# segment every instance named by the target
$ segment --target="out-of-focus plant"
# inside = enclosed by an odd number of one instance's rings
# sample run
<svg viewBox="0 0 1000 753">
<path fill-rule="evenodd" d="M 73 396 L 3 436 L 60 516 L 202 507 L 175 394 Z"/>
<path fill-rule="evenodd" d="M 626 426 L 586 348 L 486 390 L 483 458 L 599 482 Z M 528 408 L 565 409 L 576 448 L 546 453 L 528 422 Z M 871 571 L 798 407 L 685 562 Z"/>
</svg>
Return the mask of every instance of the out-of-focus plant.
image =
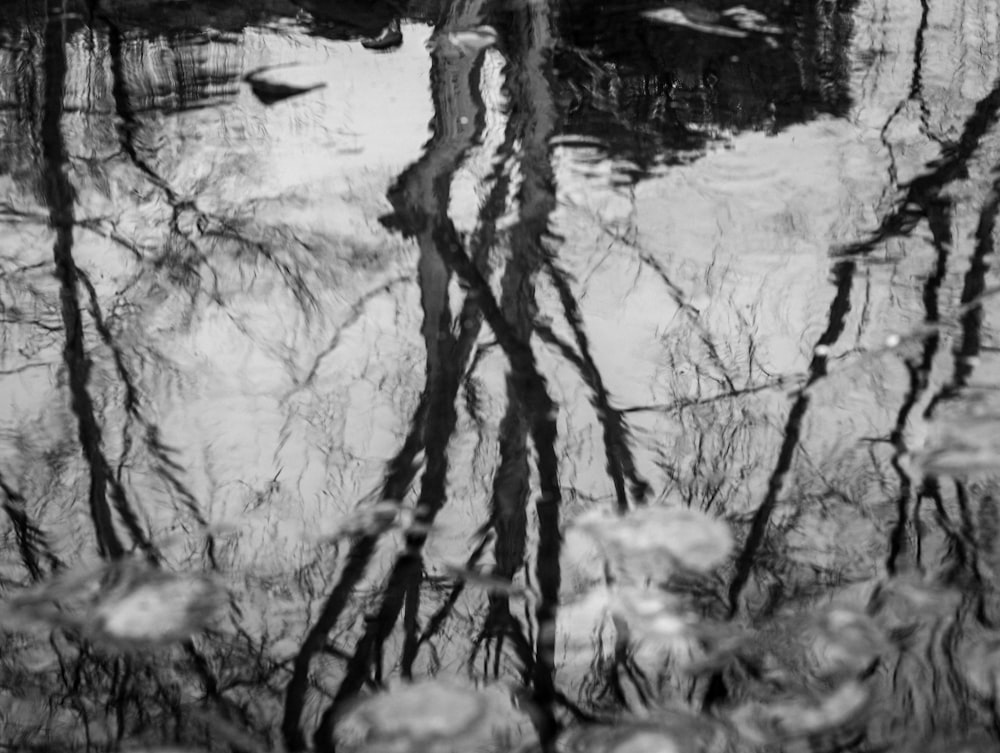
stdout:
<svg viewBox="0 0 1000 753">
<path fill-rule="evenodd" d="M 556 750 L 560 753 L 720 753 L 728 749 L 732 738 L 724 726 L 706 717 L 678 712 L 665 712 L 660 714 L 658 719 L 630 722 L 614 725 L 590 725 L 570 728 L 556 741 Z"/>
<path fill-rule="evenodd" d="M 336 750 L 348 753 L 462 753 L 468 751 L 508 751 L 535 743 L 529 714 L 517 707 L 511 692 L 500 684 L 481 688 L 467 687 L 448 681 L 428 679 L 410 683 L 398 684 L 358 702 L 343 715 L 334 731 Z"/>
<path fill-rule="evenodd" d="M 109 647 L 125 650 L 169 644 L 188 638 L 209 626 L 221 606 L 227 601 L 226 592 L 216 578 L 202 573 L 169 573 L 132 559 L 56 576 L 36 587 L 17 593 L 0 604 L 0 628 L 12 631 L 24 630 L 40 625 L 68 630 Z"/>
<path fill-rule="evenodd" d="M 615 577 L 625 580 L 642 582 L 646 580 L 662 582 L 675 572 L 707 573 L 712 571 L 726 560 L 733 547 L 733 538 L 727 523 L 690 508 L 649 507 L 637 510 L 626 516 L 618 517 L 596 511 L 583 514 L 574 522 L 574 526 L 593 538 L 601 547 Z"/>
</svg>

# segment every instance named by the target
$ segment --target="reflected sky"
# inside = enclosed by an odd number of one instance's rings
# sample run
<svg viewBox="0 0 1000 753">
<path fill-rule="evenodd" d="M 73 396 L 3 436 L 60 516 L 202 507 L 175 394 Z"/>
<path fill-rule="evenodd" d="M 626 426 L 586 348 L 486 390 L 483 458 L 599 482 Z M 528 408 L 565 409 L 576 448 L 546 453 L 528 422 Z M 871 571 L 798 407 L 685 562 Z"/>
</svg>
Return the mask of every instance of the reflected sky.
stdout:
<svg viewBox="0 0 1000 753">
<path fill-rule="evenodd" d="M 67 693 L 65 666 L 86 667 L 83 709 L 42 718 L 20 710 L 19 730 L 42 729 L 55 746 L 242 743 L 328 750 L 338 720 L 358 697 L 404 677 L 506 682 L 548 747 L 564 726 L 682 707 L 672 734 L 723 718 L 746 745 L 811 743 L 832 751 L 851 733 L 882 743 L 908 736 L 905 693 L 916 691 L 926 736 L 989 724 L 992 686 L 955 657 L 986 654 L 997 609 L 990 587 L 996 443 L 995 235 L 999 108 L 996 10 L 988 3 L 808 3 L 794 10 L 763 1 L 735 12 L 716 3 L 632 4 L 471 1 L 437 6 L 345 8 L 210 5 L 184 19 L 151 2 L 149 21 L 114 6 L 10 13 L 0 40 L 0 300 L 2 307 L 0 478 L 6 501 L 0 622 L 19 670 L 39 695 Z M 624 512 L 645 506 L 690 507 L 730 526 L 736 546 L 710 573 L 664 572 L 653 556 L 638 584 L 660 594 L 672 640 L 629 636 L 629 614 L 600 594 L 616 580 L 599 553 L 571 531 L 584 511 Z M 781 653 L 794 619 L 834 602 L 880 635 L 872 663 L 817 686 L 806 661 Z M 188 736 L 181 723 L 142 723 L 140 709 L 92 710 L 130 681 L 154 698 L 169 665 L 157 651 L 175 651 L 185 692 L 214 687 Z M 206 571 L 228 590 L 207 633 L 201 613 L 135 655 L 132 610 L 159 598 L 185 616 L 179 584 Z M 70 589 L 58 573 L 88 568 L 93 604 L 54 618 Z M 953 678 L 947 702 L 915 689 L 923 671 Z M 196 704 L 181 698 L 149 707 L 183 720 Z M 55 636 L 51 643 L 18 633 L 30 616 Z M 940 590 L 957 606 L 915 618 Z M 779 636 L 761 657 L 744 650 L 756 635 Z M 882 725 L 857 712 L 866 703 L 886 714 Z M 95 659 L 85 642 L 112 633 Z M 142 578 L 118 571 L 135 557 Z M 259 674 L 240 675 L 249 655 Z M 780 671 L 770 686 L 756 670 Z"/>
</svg>

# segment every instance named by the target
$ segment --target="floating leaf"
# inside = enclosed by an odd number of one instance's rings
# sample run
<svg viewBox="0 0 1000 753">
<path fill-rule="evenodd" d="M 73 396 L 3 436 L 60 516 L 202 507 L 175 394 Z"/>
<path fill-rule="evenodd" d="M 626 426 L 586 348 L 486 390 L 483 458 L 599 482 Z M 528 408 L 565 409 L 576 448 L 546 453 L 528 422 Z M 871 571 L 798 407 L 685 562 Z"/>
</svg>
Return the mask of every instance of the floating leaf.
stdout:
<svg viewBox="0 0 1000 753">
<path fill-rule="evenodd" d="M 708 719 L 673 710 L 660 710 L 655 720 L 620 720 L 614 725 L 588 725 L 570 728 L 557 739 L 555 748 L 558 753 L 699 753 L 723 749 L 727 736 L 722 727 Z"/>
<path fill-rule="evenodd" d="M 132 582 L 123 590 L 110 594 L 98 601 L 89 616 L 87 628 L 94 636 L 121 643 L 167 643 L 184 639 L 204 629 L 224 600 L 224 593 L 214 580 L 204 575 L 177 575 L 152 570 L 143 577 Z"/>
<path fill-rule="evenodd" d="M 916 576 L 901 575 L 890 578 L 879 584 L 872 594 L 868 610 L 876 616 L 881 626 L 888 631 L 908 631 L 933 621 L 952 619 L 957 613 L 963 600 L 963 594 L 959 590 L 943 586 L 939 583 Z"/>
<path fill-rule="evenodd" d="M 775 37 L 783 32 L 782 28 L 771 23 L 767 17 L 758 11 L 742 6 L 737 6 L 718 12 L 707 9 L 698 4 L 678 2 L 662 8 L 644 11 L 642 15 L 646 18 L 657 23 L 689 29 L 701 33 L 733 39 L 745 39 L 753 37 L 761 39 L 773 49 L 778 47 Z"/>
<path fill-rule="evenodd" d="M 817 621 L 810 650 L 810 669 L 819 677 L 845 679 L 862 675 L 882 656 L 886 654 L 892 647 L 886 635 L 874 620 L 863 612 L 847 608 L 830 608 Z"/>
<path fill-rule="evenodd" d="M 321 72 L 310 66 L 274 66 L 258 69 L 247 74 L 244 79 L 250 86 L 254 94 L 263 104 L 268 105 L 322 88 L 326 85 Z"/>
<path fill-rule="evenodd" d="M 774 35 L 783 33 L 782 27 L 770 23 L 766 15 L 756 10 L 741 5 L 732 7 L 722 11 L 720 15 L 727 18 L 735 25 L 743 30 L 763 34 Z"/>
<path fill-rule="evenodd" d="M 753 742 L 760 744 L 814 736 L 838 730 L 864 717 L 869 706 L 870 694 L 868 688 L 858 681 L 849 681 L 840 685 L 827 695 L 815 702 L 799 697 L 772 703 L 748 703 L 737 708 L 730 718 L 742 736 Z"/>
<path fill-rule="evenodd" d="M 464 30 L 459 30 L 439 34 L 430 41 L 429 46 L 433 49 L 437 49 L 444 57 L 462 57 L 475 54 L 494 45 L 498 38 L 498 32 L 490 25 L 481 25 L 476 27 Z"/>
<path fill-rule="evenodd" d="M 694 5 L 686 4 L 682 7 L 676 6 L 670 6 L 643 12 L 643 16 L 654 22 L 686 28 L 704 33 L 733 38 L 744 38 L 748 37 L 748 32 L 725 24 L 723 16 Z"/>
<path fill-rule="evenodd" d="M 490 593 L 496 593 L 521 597 L 534 593 L 531 589 L 513 583 L 507 579 L 470 569 L 460 564 L 444 563 L 443 568 L 448 575 L 469 585 L 480 588 Z"/>
<path fill-rule="evenodd" d="M 514 707 L 510 691 L 499 685 L 478 689 L 433 679 L 397 685 L 359 702 L 344 715 L 334 732 L 336 749 L 348 753 L 463 753 L 470 750 L 491 749 L 499 739 L 507 742 L 531 735 L 530 718 Z"/>
<path fill-rule="evenodd" d="M 709 572 L 726 560 L 733 546 L 732 534 L 727 524 L 700 512 L 687 508 L 650 507 L 635 511 L 623 517 L 614 517 L 597 512 L 582 514 L 574 524 L 600 544 L 609 560 L 624 574 L 662 581 L 677 569 L 699 572 Z"/>
<path fill-rule="evenodd" d="M 57 575 L 34 587 L 17 592 L 0 604 L 0 627 L 10 630 L 25 630 L 37 625 L 75 627 L 80 614 L 99 597 L 103 582 L 113 580 L 115 569 L 103 563 L 95 567 L 83 567 Z"/>
<path fill-rule="evenodd" d="M 125 560 L 55 577 L 45 584 L 17 595 L 0 605 L 0 625 L 8 629 L 24 629 L 37 624 L 74 630 L 91 638 L 119 645 L 168 643 L 188 637 L 204 629 L 225 600 L 225 592 L 212 577 L 201 574 L 175 574 L 155 569 L 143 562 Z"/>
<path fill-rule="evenodd" d="M 399 25 L 398 19 L 394 19 L 377 37 L 366 38 L 361 41 L 362 46 L 371 50 L 389 50 L 400 46 L 403 41 L 403 37 Z"/>
<path fill-rule="evenodd" d="M 675 737 L 665 730 L 655 728 L 635 729 L 616 727 L 575 728 L 561 738 L 555 749 L 560 753 L 682 753 L 685 749 Z"/>
<path fill-rule="evenodd" d="M 410 510 L 402 508 L 398 500 L 381 500 L 373 504 L 359 507 L 346 514 L 338 523 L 333 532 L 316 538 L 318 544 L 332 544 L 344 539 L 367 535 L 377 536 L 392 528 L 405 526 L 412 521 L 412 514 Z"/>
<path fill-rule="evenodd" d="M 677 597 L 656 589 L 625 588 L 615 593 L 611 605 L 612 612 L 625 620 L 638 637 L 671 641 L 685 636 L 695 621 L 693 616 L 686 614 L 680 601 Z"/>
</svg>

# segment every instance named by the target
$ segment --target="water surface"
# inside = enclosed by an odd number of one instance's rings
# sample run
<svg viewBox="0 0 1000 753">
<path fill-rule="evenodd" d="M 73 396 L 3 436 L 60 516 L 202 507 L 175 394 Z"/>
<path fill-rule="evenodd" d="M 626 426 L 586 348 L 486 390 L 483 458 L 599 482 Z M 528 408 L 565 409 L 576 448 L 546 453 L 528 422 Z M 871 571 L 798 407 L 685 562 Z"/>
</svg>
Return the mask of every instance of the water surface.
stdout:
<svg viewBox="0 0 1000 753">
<path fill-rule="evenodd" d="M 987 750 L 996 743 L 998 378 L 996 243 L 1000 23 L 993 2 L 620 3 L 538 0 L 384 3 L 74 2 L 0 5 L 0 305 L 2 309 L 0 472 L 6 517 L 0 556 L 3 743 L 25 750 L 623 750 L 628 745 L 699 750 Z"/>
</svg>

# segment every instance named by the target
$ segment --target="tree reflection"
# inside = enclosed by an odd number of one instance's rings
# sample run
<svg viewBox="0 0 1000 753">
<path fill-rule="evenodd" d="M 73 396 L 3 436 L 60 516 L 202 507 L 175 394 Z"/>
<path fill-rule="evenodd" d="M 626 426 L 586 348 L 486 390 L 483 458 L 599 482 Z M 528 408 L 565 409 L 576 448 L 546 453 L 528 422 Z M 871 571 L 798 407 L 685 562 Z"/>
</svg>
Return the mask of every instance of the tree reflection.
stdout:
<svg viewBox="0 0 1000 753">
<path fill-rule="evenodd" d="M 572 723 L 645 716 L 639 732 L 714 736 L 721 716 L 746 745 L 879 750 L 906 740 L 996 727 L 997 516 L 989 394 L 993 374 L 976 364 L 995 350 L 988 309 L 1000 187 L 995 168 L 1000 92 L 995 84 L 971 104 L 952 144 L 932 128 L 927 74 L 932 8 L 925 2 L 916 22 L 909 87 L 875 132 L 886 153 L 887 207 L 856 242 L 836 249 L 798 361 L 768 352 L 758 292 L 727 289 L 730 300 L 696 302 L 684 285 L 701 276 L 711 299 L 738 260 L 641 234 L 598 216 L 588 227 L 656 287 L 617 304 L 649 307 L 650 335 L 601 332 L 578 257 L 592 253 L 567 237 L 559 145 L 586 143 L 614 191 L 656 186 L 669 166 L 693 167 L 721 137 L 758 129 L 774 136 L 819 114 L 841 119 L 849 112 L 857 3 L 751 4 L 775 31 L 753 37 L 647 24 L 637 8 L 610 10 L 599 3 L 464 0 L 435 7 L 373 9 L 353 32 L 310 2 L 311 16 L 268 4 L 205 4 L 194 22 L 134 18 L 169 6 L 49 3 L 1 31 L 3 111 L 4 223 L 20 246 L 3 257 L 3 377 L 31 406 L 7 424 L 0 482 L 11 556 L 2 559 L 3 697 L 14 747 L 111 749 L 168 744 L 247 750 L 333 751 L 338 725 L 359 699 L 393 684 L 464 672 L 477 681 L 511 681 L 546 749 Z M 416 160 L 393 179 L 377 246 L 365 247 L 333 201 L 303 221 L 300 195 L 227 194 L 261 158 L 245 142 L 252 122 L 267 145 L 271 123 L 240 83 L 250 39 L 338 39 L 371 33 L 408 15 L 434 21 L 429 43 L 431 134 Z M 587 506 L 627 515 L 674 506 L 697 509 L 733 523 L 736 557 L 697 575 L 651 555 L 636 584 L 625 584 L 600 553 L 572 551 L 563 533 Z M 905 181 L 890 135 L 913 101 L 924 138 L 942 147 Z M 308 130 L 317 86 L 266 104 L 291 111 L 285 128 Z M 243 389 L 220 429 L 177 418 L 178 404 L 195 414 Z M 880 298 L 913 330 L 872 347 Z M 968 457 L 934 445 L 934 430 L 968 433 Z M 388 420 L 350 391 L 361 383 L 373 395 L 391 394 Z M 318 149 L 351 158 L 327 121 Z M 462 217 L 462 176 L 477 182 L 471 217 Z M 183 151 L 212 128 L 224 133 L 213 149 Z M 254 346 L 254 359 L 233 355 L 238 335 Z M 274 467 L 239 452 L 258 442 Z M 898 264 L 905 274 L 878 282 L 879 267 Z M 372 321 L 400 339 L 367 338 Z M 666 10 L 721 15 L 695 3 Z M 202 571 L 227 579 L 217 592 Z"/>
<path fill-rule="evenodd" d="M 527 496 L 527 436 L 535 442 L 540 483 L 538 576 L 541 596 L 537 610 L 538 634 L 533 679 L 540 708 L 549 708 L 553 698 L 552 663 L 554 656 L 552 621 L 558 594 L 558 505 L 560 496 L 555 448 L 555 410 L 530 349 L 533 277 L 543 260 L 542 240 L 554 201 L 547 151 L 555 115 L 547 101 L 547 48 L 551 45 L 545 9 L 524 8 L 502 30 L 500 40 L 512 61 L 507 93 L 514 105 L 506 127 L 522 141 L 522 183 L 518 196 L 519 220 L 511 232 L 511 254 L 503 274 L 501 302 L 496 301 L 485 279 L 481 258 L 491 245 L 482 241 L 495 236 L 496 204 L 488 201 L 476 232 L 481 247 L 465 249 L 448 215 L 451 180 L 467 152 L 478 143 L 485 116 L 478 88 L 482 55 L 456 55 L 440 42 L 432 52 L 431 82 L 435 108 L 431 139 L 422 157 L 397 182 L 391 194 L 395 213 L 390 223 L 418 241 L 421 253 L 419 266 L 427 359 L 427 418 L 423 430 L 426 463 L 413 526 L 406 536 L 406 548 L 390 574 L 378 611 L 360 640 L 332 705 L 325 711 L 314 741 L 320 750 L 329 745 L 340 705 L 356 695 L 371 663 L 381 664 L 380 652 L 399 615 L 407 592 L 413 611 L 422 567 L 420 552 L 429 529 L 446 498 L 447 448 L 455 427 L 455 400 L 481 317 L 489 324 L 509 362 L 507 414 L 501 425 L 501 459 L 494 486 L 490 526 L 497 534 L 497 574 L 511 578 L 523 563 Z M 472 26 L 485 15 L 484 5 L 476 2 L 452 6 L 437 26 L 437 39 Z M 458 277 L 467 296 L 456 338 L 449 313 L 448 294 L 451 275 Z M 290 692 L 286 712 L 285 740 L 293 750 L 305 743 L 288 718 L 298 718 L 301 699 Z M 488 622 L 514 623 L 506 603 L 492 597 Z M 421 642 L 414 642 L 415 624 L 406 628 L 404 665 L 410 667 Z M 432 622 L 440 626 L 444 612 Z"/>
</svg>

